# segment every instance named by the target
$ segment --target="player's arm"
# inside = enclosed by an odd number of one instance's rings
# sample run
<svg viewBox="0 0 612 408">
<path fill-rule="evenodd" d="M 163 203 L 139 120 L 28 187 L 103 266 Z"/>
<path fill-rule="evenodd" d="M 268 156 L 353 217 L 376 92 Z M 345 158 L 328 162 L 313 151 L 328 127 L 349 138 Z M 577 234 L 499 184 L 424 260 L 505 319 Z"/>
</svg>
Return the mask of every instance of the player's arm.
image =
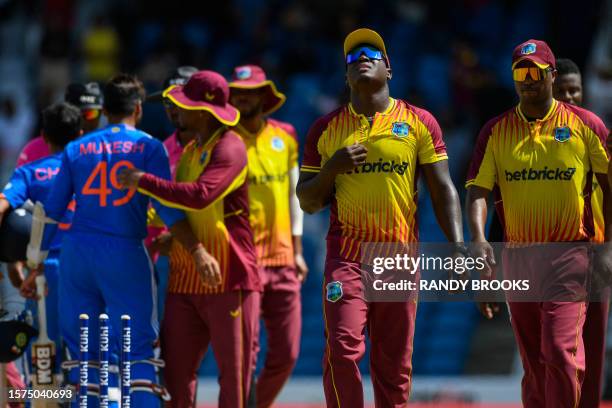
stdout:
<svg viewBox="0 0 612 408">
<path fill-rule="evenodd" d="M 362 144 L 356 144 L 337 150 L 326 163 L 322 165 L 323 160 L 318 147 L 319 139 L 325 126 L 325 120 L 318 120 L 309 131 L 304 150 L 304 159 L 296 189 L 296 193 L 301 207 L 305 212 L 312 214 L 326 207 L 330 202 L 334 193 L 335 183 L 335 177 L 339 174 L 345 173 L 351 170 L 356 166 L 365 162 L 367 155 L 367 149 Z"/>
<path fill-rule="evenodd" d="M 430 193 L 436 218 L 449 242 L 459 243 L 463 243 L 463 233 L 461 209 L 458 193 L 450 177 L 447 159 L 437 162 L 420 166 Z"/>
<path fill-rule="evenodd" d="M 119 182 L 125 186 L 137 185 L 140 192 L 147 194 L 159 201 L 165 206 L 187 210 L 202 210 L 224 197 L 243 183 L 246 177 L 246 167 L 247 163 L 246 150 L 243 141 L 237 136 L 233 135 L 224 138 L 219 141 L 211 153 L 211 158 L 209 163 L 196 181 L 192 182 L 175 182 L 135 169 L 124 169 L 119 176 Z"/>
<path fill-rule="evenodd" d="M 58 227 L 57 223 L 61 222 L 62 218 L 74 196 L 74 190 L 72 182 L 72 172 L 68 152 L 70 145 L 68 145 L 62 154 L 60 169 L 53 181 L 52 186 L 43 204 L 46 217 L 56 222 L 45 225 L 41 249 L 45 251 L 49 249 Z"/>
</svg>

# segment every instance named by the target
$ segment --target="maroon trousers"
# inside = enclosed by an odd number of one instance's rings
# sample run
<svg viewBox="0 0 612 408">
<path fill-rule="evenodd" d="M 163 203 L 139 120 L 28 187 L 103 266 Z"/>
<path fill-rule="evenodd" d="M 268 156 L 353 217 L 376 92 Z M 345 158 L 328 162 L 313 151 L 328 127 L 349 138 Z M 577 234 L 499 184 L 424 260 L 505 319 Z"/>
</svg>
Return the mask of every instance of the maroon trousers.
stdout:
<svg viewBox="0 0 612 408">
<path fill-rule="evenodd" d="M 366 328 L 371 341 L 370 368 L 374 391 L 375 403 L 376 407 L 394 408 L 407 406 L 411 388 L 413 339 L 417 306 L 416 301 L 400 302 L 383 302 L 369 303 L 364 300 L 360 266 L 358 263 L 337 259 L 326 259 L 323 304 L 325 324 L 326 347 L 323 360 L 323 372 L 324 390 L 327 407 L 359 408 L 364 406 L 363 388 L 358 364 L 365 352 L 365 334 Z"/>
<path fill-rule="evenodd" d="M 599 406 L 601 383 L 607 310 L 607 303 L 586 303 L 586 288 L 588 284 L 589 251 L 587 245 L 577 244 L 562 247 L 542 249 L 528 248 L 505 250 L 503 256 L 504 270 L 513 278 L 530 278 L 531 285 L 536 287 L 541 298 L 530 302 L 508 301 L 512 325 L 519 348 L 524 370 L 522 385 L 522 400 L 525 408 L 593 408 Z M 569 301 L 569 294 L 577 294 L 579 299 L 575 301 Z"/>
<path fill-rule="evenodd" d="M 301 328 L 301 307 L 300 284 L 297 278 L 295 267 L 290 266 L 282 267 L 264 267 L 262 279 L 264 284 L 264 290 L 261 301 L 261 315 L 267 334 L 267 349 L 263 368 L 257 379 L 256 390 L 257 408 L 266 408 L 271 406 L 290 376 L 299 355 Z M 254 355 L 256 356 L 259 350 L 258 335 L 255 335 L 255 342 L 256 347 Z"/>
<path fill-rule="evenodd" d="M 204 295 L 168 294 L 166 301 L 164 318 L 162 323 L 161 338 L 162 356 L 166 364 L 164 371 L 165 384 L 172 397 L 169 406 L 175 408 L 189 408 L 193 406 L 198 368 L 210 344 L 212 345 L 219 372 L 220 393 L 217 407 L 226 408 L 241 408 L 245 407 L 254 368 L 253 341 L 259 316 L 260 300 L 260 292 L 238 290 L 219 294 Z"/>
</svg>

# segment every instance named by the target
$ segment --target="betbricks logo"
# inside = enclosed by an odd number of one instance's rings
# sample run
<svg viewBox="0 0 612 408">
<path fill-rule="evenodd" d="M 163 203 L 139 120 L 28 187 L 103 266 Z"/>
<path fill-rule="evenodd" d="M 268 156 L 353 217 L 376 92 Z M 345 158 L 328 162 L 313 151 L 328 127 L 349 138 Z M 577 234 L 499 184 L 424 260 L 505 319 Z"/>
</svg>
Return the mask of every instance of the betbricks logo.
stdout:
<svg viewBox="0 0 612 408">
<path fill-rule="evenodd" d="M 526 169 L 526 168 L 512 172 L 506 170 L 505 175 L 506 181 L 510 182 L 515 181 L 570 181 L 575 173 L 576 168 L 560 169 L 562 168 L 550 169 L 544 166 L 544 169 Z"/>
<path fill-rule="evenodd" d="M 408 168 L 408 163 L 406 162 L 397 163 L 393 160 L 389 161 L 385 161 L 381 158 L 376 162 L 366 162 L 358 166 L 353 170 L 348 172 L 347 174 L 353 174 L 376 173 L 395 173 L 401 176 L 405 174 Z"/>
</svg>

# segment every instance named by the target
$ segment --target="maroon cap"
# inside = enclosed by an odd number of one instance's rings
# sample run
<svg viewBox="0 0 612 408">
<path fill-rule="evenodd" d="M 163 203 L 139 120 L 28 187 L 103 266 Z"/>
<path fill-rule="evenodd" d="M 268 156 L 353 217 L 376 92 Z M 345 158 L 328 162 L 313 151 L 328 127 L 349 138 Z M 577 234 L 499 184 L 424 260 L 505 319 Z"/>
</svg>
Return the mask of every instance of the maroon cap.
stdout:
<svg viewBox="0 0 612 408">
<path fill-rule="evenodd" d="M 228 103 L 229 99 L 229 88 L 227 82 L 223 76 L 213 71 L 198 71 L 192 75 L 184 85 L 178 85 L 172 86 L 164 91 L 163 96 L 168 98 L 181 108 L 189 110 L 205 110 L 211 113 L 222 123 L 226 125 L 233 126 L 238 123 L 240 114 L 238 110 Z"/>
<path fill-rule="evenodd" d="M 556 68 L 556 59 L 551 49 L 544 41 L 531 39 L 522 43 L 515 48 L 512 55 L 512 68 L 514 68 L 519 61 L 529 60 L 541 68 L 545 68 L 549 67 Z"/>
<path fill-rule="evenodd" d="M 232 75 L 232 82 L 229 83 L 230 88 L 245 89 L 252 89 L 265 88 L 265 94 L 263 98 L 263 114 L 266 115 L 275 111 L 281 107 L 286 99 L 285 95 L 278 91 L 274 83 L 270 80 L 268 80 L 264 71 L 261 67 L 254 65 L 244 65 L 235 68 Z"/>
</svg>

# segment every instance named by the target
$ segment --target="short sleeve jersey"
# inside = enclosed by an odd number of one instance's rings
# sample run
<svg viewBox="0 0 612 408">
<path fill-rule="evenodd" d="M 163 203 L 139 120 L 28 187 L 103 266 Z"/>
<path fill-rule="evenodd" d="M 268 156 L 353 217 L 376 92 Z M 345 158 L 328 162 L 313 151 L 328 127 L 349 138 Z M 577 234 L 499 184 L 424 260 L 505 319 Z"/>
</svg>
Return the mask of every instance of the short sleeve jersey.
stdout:
<svg viewBox="0 0 612 408">
<path fill-rule="evenodd" d="M 328 239 L 329 256 L 336 256 L 355 261 L 360 259 L 361 244 L 366 242 L 409 243 L 418 241 L 416 187 L 418 166 L 448 159 L 439 124 L 429 112 L 411 105 L 404 101 L 390 98 L 388 109 L 373 116 L 371 124 L 366 116 L 356 113 L 350 104 L 342 107 L 318 120 L 310 129 L 305 147 L 301 172 L 318 172 L 338 149 L 357 143 L 363 144 L 368 150 L 366 162 L 347 173 L 338 175 L 335 180 L 335 191 L 331 204 L 331 218 Z"/>
<path fill-rule="evenodd" d="M 502 199 L 506 241 L 519 243 L 576 241 L 590 239 L 595 234 L 591 205 L 591 196 L 593 173 L 607 173 L 608 157 L 604 142 L 608 132 L 600 118 L 585 109 L 553 100 L 550 110 L 542 119 L 528 121 L 518 106 L 491 120 L 481 130 L 468 174 L 467 187 L 474 185 L 491 190 L 495 185 L 499 186 Z"/>
<path fill-rule="evenodd" d="M 259 264 L 265 266 L 282 266 L 294 264 L 290 209 L 289 207 L 290 189 L 289 171 L 298 165 L 298 145 L 294 128 L 289 124 L 271 119 L 267 119 L 264 126 L 257 134 L 253 134 L 239 125 L 235 130 L 242 138 L 247 148 L 250 219 Z"/>
</svg>

